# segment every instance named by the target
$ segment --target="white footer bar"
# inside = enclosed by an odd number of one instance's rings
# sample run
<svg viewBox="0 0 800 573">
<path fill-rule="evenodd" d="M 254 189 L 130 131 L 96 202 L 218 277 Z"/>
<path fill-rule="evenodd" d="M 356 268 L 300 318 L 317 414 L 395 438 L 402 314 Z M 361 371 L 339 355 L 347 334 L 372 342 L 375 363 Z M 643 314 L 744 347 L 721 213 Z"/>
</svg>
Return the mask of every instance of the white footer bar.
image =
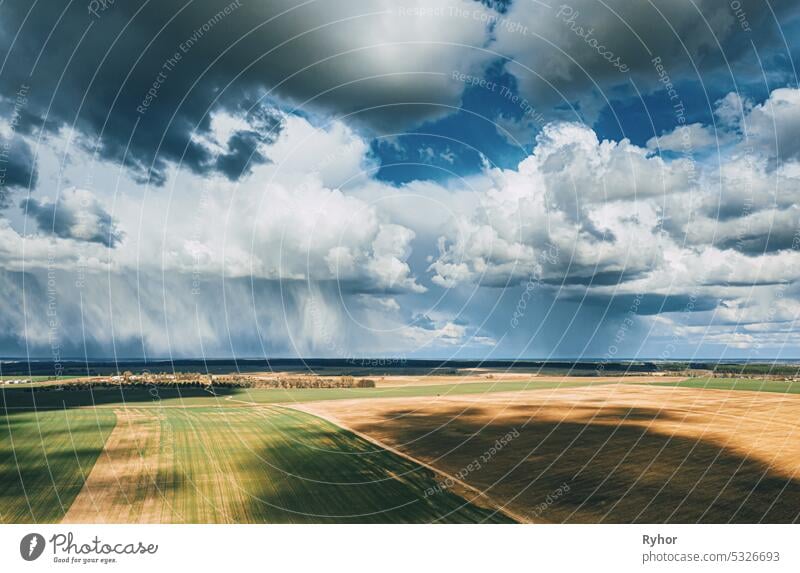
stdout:
<svg viewBox="0 0 800 573">
<path fill-rule="evenodd" d="M 492 573 L 515 571 L 612 571 L 616 573 L 628 571 L 800 571 L 800 525 L 474 525 L 456 526 L 434 525 L 309 525 L 0 525 L 0 571 L 31 571 L 50 570 L 127 572 L 187 571 L 186 566 L 224 573 L 255 570 L 288 572 L 375 573 L 446 571 Z"/>
</svg>

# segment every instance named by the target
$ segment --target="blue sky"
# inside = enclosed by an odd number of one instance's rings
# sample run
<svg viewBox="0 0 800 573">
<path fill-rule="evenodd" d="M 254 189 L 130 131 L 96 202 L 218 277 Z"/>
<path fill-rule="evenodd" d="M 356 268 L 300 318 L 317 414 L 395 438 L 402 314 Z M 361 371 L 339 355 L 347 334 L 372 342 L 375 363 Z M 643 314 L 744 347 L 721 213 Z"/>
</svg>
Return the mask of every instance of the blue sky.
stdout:
<svg viewBox="0 0 800 573">
<path fill-rule="evenodd" d="M 41 357 L 248 356 L 384 356 L 461 358 L 797 358 L 800 269 L 800 95 L 795 65 L 800 10 L 790 1 L 629 3 L 439 0 L 432 2 L 233 2 L 205 0 L 124 6 L 118 2 L 95 14 L 65 2 L 40 6 L 14 0 L 1 6 L 0 135 L 3 139 L 0 191 L 0 355 Z"/>
</svg>

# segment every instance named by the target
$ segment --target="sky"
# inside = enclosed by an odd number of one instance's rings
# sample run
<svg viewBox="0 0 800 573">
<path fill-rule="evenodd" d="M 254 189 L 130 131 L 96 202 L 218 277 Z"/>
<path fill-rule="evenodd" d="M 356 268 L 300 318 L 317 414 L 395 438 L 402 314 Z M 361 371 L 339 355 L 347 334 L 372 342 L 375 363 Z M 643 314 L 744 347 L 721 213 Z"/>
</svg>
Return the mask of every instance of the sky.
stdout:
<svg viewBox="0 0 800 573">
<path fill-rule="evenodd" d="M 504 359 L 800 359 L 800 89 L 795 61 L 800 49 L 800 6 L 790 0 L 603 0 L 493 0 L 122 1 L 6 0 L 0 11 L 0 357 L 67 358 L 269 357 Z"/>
</svg>

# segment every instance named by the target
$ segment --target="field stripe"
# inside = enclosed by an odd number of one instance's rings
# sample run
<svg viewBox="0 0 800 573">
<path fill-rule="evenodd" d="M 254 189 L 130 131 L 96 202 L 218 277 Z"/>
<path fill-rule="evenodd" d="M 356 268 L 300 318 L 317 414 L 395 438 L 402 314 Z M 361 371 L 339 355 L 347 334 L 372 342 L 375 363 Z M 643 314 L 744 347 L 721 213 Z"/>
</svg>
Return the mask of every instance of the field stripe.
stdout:
<svg viewBox="0 0 800 573">
<path fill-rule="evenodd" d="M 158 460 L 158 446 L 160 439 L 160 424 L 158 416 L 139 409 L 116 409 L 117 424 L 106 441 L 103 452 L 93 467 L 77 496 L 63 518 L 62 523 L 130 523 L 159 521 L 164 505 L 157 490 Z"/>
</svg>

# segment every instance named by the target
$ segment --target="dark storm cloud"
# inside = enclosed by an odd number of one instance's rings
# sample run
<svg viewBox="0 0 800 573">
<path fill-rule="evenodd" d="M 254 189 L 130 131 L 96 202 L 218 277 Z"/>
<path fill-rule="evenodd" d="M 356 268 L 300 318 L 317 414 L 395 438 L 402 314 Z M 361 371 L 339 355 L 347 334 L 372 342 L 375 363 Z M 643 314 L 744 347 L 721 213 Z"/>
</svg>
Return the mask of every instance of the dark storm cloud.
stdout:
<svg viewBox="0 0 800 573">
<path fill-rule="evenodd" d="M 744 287 L 769 286 L 783 285 L 790 284 L 782 280 L 773 280 L 767 279 L 750 281 L 742 280 L 730 281 L 722 279 L 711 279 L 702 281 L 702 286 L 712 286 L 735 287 Z"/>
<path fill-rule="evenodd" d="M 235 19 L 235 11 L 204 33 L 206 37 L 186 53 L 179 47 L 198 29 L 203 29 L 221 6 L 211 2 L 197 3 L 199 9 L 178 11 L 178 2 L 150 2 L 143 5 L 118 2 L 99 13 L 99 19 L 87 13 L 87 3 L 70 3 L 57 1 L 36 4 L 28 17 L 29 2 L 4 3 L 1 41 L 10 56 L 0 78 L 0 88 L 6 97 L 23 81 L 31 85 L 26 108 L 29 129 L 38 124 L 53 129 L 74 124 L 86 138 L 81 142 L 92 149 L 96 145 L 101 156 L 113 160 L 125 159 L 140 181 L 150 176 L 155 183 L 162 183 L 168 162 L 179 161 L 196 173 L 206 173 L 215 167 L 214 158 L 208 148 L 190 138 L 193 132 L 207 135 L 210 123 L 207 110 L 226 106 L 225 96 L 215 107 L 212 102 L 223 81 L 219 67 L 193 88 L 192 83 L 199 78 L 212 58 L 209 44 L 219 48 L 213 37 L 214 28 L 230 30 Z M 171 67 L 170 60 L 176 56 L 180 59 Z"/>
<path fill-rule="evenodd" d="M 772 252 L 792 249 L 796 248 L 798 228 L 800 230 L 800 220 L 794 228 L 784 227 L 776 227 L 764 233 L 745 233 L 738 237 L 734 237 L 721 241 L 716 241 L 715 247 L 722 249 L 734 249 L 744 254 L 751 256 L 757 256 Z"/>
<path fill-rule="evenodd" d="M 232 135 L 228 143 L 228 152 L 218 157 L 216 161 L 216 169 L 225 175 L 228 179 L 235 181 L 249 172 L 252 166 L 266 161 L 265 157 L 256 150 L 261 138 L 257 132 L 251 131 L 239 131 Z"/>
<path fill-rule="evenodd" d="M 38 175 L 35 165 L 34 155 L 29 145 L 20 136 L 15 136 L 9 141 L 0 141 L 0 208 L 7 206 L 9 191 L 14 188 L 32 188 L 36 186 Z"/>
<path fill-rule="evenodd" d="M 96 200 L 88 191 L 78 190 L 68 190 L 61 194 L 56 202 L 41 201 L 31 198 L 23 200 L 20 206 L 28 216 L 34 219 L 40 232 L 60 237 L 102 244 L 110 248 L 116 247 L 125 235 L 117 226 L 113 218 Z"/>
<path fill-rule="evenodd" d="M 304 281 L 285 283 L 248 277 L 207 277 L 198 282 L 191 274 L 153 272 L 128 270 L 119 273 L 87 272 L 81 286 L 76 285 L 74 272 L 66 270 L 13 272 L 0 268 L 0 288 L 6 307 L 0 315 L 0 356 L 30 356 L 52 359 L 55 348 L 63 358 L 117 356 L 127 358 L 221 356 L 258 357 L 309 355 L 349 358 L 341 352 L 356 340 L 358 350 L 373 348 L 375 332 L 342 321 L 332 304 L 341 297 L 336 288 L 324 287 L 312 294 Z"/>
<path fill-rule="evenodd" d="M 582 300 L 582 304 L 593 306 L 607 307 L 611 314 L 623 314 L 635 308 L 638 315 L 644 316 L 680 312 L 684 313 L 708 311 L 718 307 L 719 299 L 709 295 L 675 294 L 648 293 L 639 295 L 629 294 L 606 295 L 596 294 L 591 294 L 584 299 L 580 296 L 570 299 L 575 301 Z"/>
<path fill-rule="evenodd" d="M 590 108 L 604 105 L 604 96 L 613 98 L 620 94 L 614 88 L 625 90 L 635 98 L 632 81 L 642 93 L 662 88 L 660 81 L 678 83 L 688 80 L 714 83 L 711 75 L 735 74 L 741 82 L 745 77 L 761 82 L 762 70 L 753 52 L 753 42 L 762 55 L 770 47 L 783 48 L 782 32 L 775 17 L 782 23 L 798 13 L 797 3 L 791 0 L 771 0 L 768 8 L 763 0 L 742 0 L 735 3 L 715 0 L 674 0 L 662 2 L 632 2 L 628 0 L 574 0 L 567 2 L 514 2 L 507 11 L 507 21 L 520 23 L 526 27 L 526 34 L 511 26 L 498 26 L 495 48 L 512 59 L 506 67 L 516 78 L 521 92 L 532 101 L 557 105 L 564 99 L 585 104 Z M 663 65 L 666 80 L 655 66 L 655 62 Z"/>
<path fill-rule="evenodd" d="M 210 113 L 221 110 L 239 113 L 243 101 L 258 101 L 268 92 L 271 106 L 276 98 L 289 106 L 311 100 L 306 108 L 345 113 L 383 105 L 372 112 L 359 113 L 357 120 L 377 128 L 393 128 L 442 112 L 437 103 L 457 104 L 463 85 L 448 78 L 428 74 L 424 82 L 412 74 L 427 72 L 429 67 L 451 69 L 474 62 L 473 52 L 422 43 L 402 49 L 364 48 L 382 42 L 413 40 L 420 34 L 415 18 L 391 14 L 395 4 L 361 1 L 300 3 L 291 1 L 253 2 L 160 0 L 142 3 L 116 2 L 90 15 L 86 3 L 52 0 L 31 5 L 26 0 L 5 1 L 0 29 L 0 44 L 8 57 L 0 76 L 0 94 L 10 96 L 23 81 L 31 85 L 26 120 L 29 127 L 38 124 L 52 129 L 75 124 L 84 137 L 83 144 L 99 151 L 102 158 L 125 161 L 139 179 L 163 183 L 168 164 L 178 162 L 199 175 L 220 169 L 228 178 L 240 170 L 242 151 L 253 144 L 252 136 L 241 134 L 228 154 L 220 159 L 196 137 L 210 135 Z M 481 43 L 484 25 L 468 21 L 428 36 L 435 40 L 466 40 Z M 433 31 L 435 22 L 419 20 Z M 392 74 L 411 73 L 400 81 Z M 275 130 L 259 135 L 275 137 Z"/>
<path fill-rule="evenodd" d="M 645 274 L 642 271 L 634 269 L 629 270 L 623 269 L 624 270 L 604 271 L 586 274 L 569 274 L 565 272 L 563 276 L 545 279 L 543 282 L 551 285 L 582 285 L 603 286 L 614 285 L 640 278 Z"/>
<path fill-rule="evenodd" d="M 697 217 L 689 224 L 673 225 L 665 226 L 676 241 L 685 239 L 689 243 L 695 245 L 712 245 L 721 250 L 731 249 L 752 257 L 784 251 L 797 251 L 800 241 L 800 208 L 795 199 L 793 203 L 776 205 L 757 209 L 751 205 L 752 212 L 746 211 L 742 212 L 739 217 L 715 218 L 711 208 L 705 210 L 702 217 Z"/>
</svg>

